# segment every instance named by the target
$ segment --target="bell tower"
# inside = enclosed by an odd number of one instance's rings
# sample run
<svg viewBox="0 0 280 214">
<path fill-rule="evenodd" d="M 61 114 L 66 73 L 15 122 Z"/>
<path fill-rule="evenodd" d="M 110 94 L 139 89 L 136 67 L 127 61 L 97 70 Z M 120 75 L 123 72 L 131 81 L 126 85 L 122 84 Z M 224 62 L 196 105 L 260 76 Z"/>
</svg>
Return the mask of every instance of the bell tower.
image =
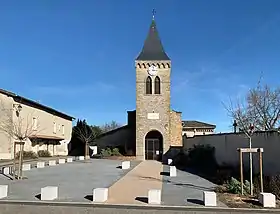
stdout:
<svg viewBox="0 0 280 214">
<path fill-rule="evenodd" d="M 154 15 L 142 50 L 135 61 L 136 73 L 136 158 L 142 160 L 146 159 L 161 160 L 164 153 L 169 149 L 170 143 L 170 84 L 171 60 L 165 52 L 159 36 L 155 20 Z"/>
</svg>

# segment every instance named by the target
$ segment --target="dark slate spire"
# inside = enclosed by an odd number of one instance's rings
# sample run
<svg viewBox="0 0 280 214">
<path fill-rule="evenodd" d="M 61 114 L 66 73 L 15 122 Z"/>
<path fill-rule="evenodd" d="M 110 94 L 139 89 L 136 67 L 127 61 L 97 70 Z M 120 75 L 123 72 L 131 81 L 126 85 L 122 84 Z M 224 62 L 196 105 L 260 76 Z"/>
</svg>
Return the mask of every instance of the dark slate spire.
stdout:
<svg viewBox="0 0 280 214">
<path fill-rule="evenodd" d="M 156 27 L 156 23 L 154 19 L 154 11 L 153 14 L 153 18 L 152 22 L 150 26 L 149 32 L 141 52 L 137 58 L 135 59 L 138 60 L 144 60 L 142 61 L 148 60 L 146 61 L 152 60 L 156 60 L 154 61 L 161 60 L 170 60 L 166 53 L 165 52 L 160 39 L 159 36 L 159 34 Z"/>
</svg>

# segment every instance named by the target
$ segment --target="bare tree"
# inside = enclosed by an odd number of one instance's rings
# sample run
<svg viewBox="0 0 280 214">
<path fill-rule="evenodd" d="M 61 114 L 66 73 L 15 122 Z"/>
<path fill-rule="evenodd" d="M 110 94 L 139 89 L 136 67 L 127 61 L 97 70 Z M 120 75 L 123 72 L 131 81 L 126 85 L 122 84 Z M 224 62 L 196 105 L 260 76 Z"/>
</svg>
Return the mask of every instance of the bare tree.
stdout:
<svg viewBox="0 0 280 214">
<path fill-rule="evenodd" d="M 229 114 L 230 117 L 237 122 L 237 124 L 241 130 L 241 131 L 245 132 L 250 129 L 248 128 L 253 125 L 254 126 L 254 130 L 261 131 L 275 130 L 279 131 L 280 119 L 280 87 L 274 88 L 269 87 L 266 83 L 262 85 L 260 79 L 256 88 L 250 89 L 246 95 L 245 99 L 243 101 L 239 100 L 236 101 L 235 106 L 231 100 L 229 106 L 224 105 Z"/>
<path fill-rule="evenodd" d="M 105 133 L 118 128 L 121 127 L 121 124 L 120 124 L 115 121 L 111 121 L 110 123 L 107 123 L 100 127 L 103 133 Z"/>
<path fill-rule="evenodd" d="M 13 104 L 13 106 L 7 105 L 0 99 L 0 131 L 6 134 L 13 139 L 14 155 L 13 166 L 13 174 L 14 178 L 22 179 L 23 154 L 25 141 L 32 136 L 36 136 L 39 131 L 39 124 L 33 124 L 33 118 L 32 114 L 27 114 L 27 116 L 24 116 L 21 114 L 23 106 L 19 104 Z M 20 145 L 19 156 L 18 170 L 18 174 L 16 177 L 16 145 L 18 144 Z"/>
<path fill-rule="evenodd" d="M 235 106 L 231 100 L 229 106 L 224 105 L 229 114 L 230 117 L 234 120 L 234 124 L 239 127 L 239 131 L 245 133 L 249 140 L 249 149 L 253 148 L 252 147 L 252 135 L 254 131 L 260 131 L 277 130 L 279 133 L 280 111 L 280 88 L 278 87 L 274 89 L 270 87 L 266 84 L 261 85 L 261 77 L 256 87 L 252 89 L 250 89 L 246 95 L 244 100 L 237 99 Z M 251 196 L 253 193 L 253 186 L 252 182 L 253 178 L 252 165 L 252 154 L 251 149 L 249 154 L 250 168 L 250 188 Z"/>
<path fill-rule="evenodd" d="M 76 126 L 73 129 L 73 131 L 76 137 L 80 140 L 85 144 L 85 159 L 89 159 L 89 144 L 93 142 L 95 140 L 96 136 L 92 129 L 89 125 L 88 126 L 85 120 L 83 121 L 78 121 Z"/>
</svg>

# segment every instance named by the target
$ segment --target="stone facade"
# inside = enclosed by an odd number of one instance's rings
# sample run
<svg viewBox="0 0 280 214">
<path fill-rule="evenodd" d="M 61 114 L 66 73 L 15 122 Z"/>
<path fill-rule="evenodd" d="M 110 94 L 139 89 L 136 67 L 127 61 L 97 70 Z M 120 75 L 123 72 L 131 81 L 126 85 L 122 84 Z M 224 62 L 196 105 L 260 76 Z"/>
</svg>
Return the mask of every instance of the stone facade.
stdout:
<svg viewBox="0 0 280 214">
<path fill-rule="evenodd" d="M 182 127 L 181 112 L 171 111 L 170 114 L 170 138 L 171 146 L 183 146 L 182 133 Z"/>
<path fill-rule="evenodd" d="M 149 62 L 145 61 L 136 61 L 136 155 L 138 159 L 144 159 L 145 151 L 145 137 L 147 133 L 153 130 L 159 131 L 163 138 L 163 151 L 164 153 L 168 151 L 170 144 L 170 83 L 171 61 L 158 62 L 154 61 Z M 158 66 L 158 72 L 157 76 L 160 78 L 161 94 L 146 94 L 145 92 L 146 80 L 149 74 L 148 75 L 147 69 L 153 64 Z M 155 113 L 159 115 L 159 119 L 148 119 L 148 113 Z M 156 77 L 152 77 L 152 88 L 154 91 L 154 78 Z"/>
</svg>

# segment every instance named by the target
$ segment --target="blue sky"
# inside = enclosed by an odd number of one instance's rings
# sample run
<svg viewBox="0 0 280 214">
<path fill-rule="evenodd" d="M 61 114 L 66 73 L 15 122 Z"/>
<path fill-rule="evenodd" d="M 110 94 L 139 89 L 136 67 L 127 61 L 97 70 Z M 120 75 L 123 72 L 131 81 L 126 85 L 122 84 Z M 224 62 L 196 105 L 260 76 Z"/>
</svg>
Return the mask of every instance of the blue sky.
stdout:
<svg viewBox="0 0 280 214">
<path fill-rule="evenodd" d="M 142 48 L 152 17 L 151 9 L 156 8 L 156 21 L 162 41 L 166 51 L 172 60 L 172 86 L 171 91 L 172 108 L 183 112 L 183 120 L 199 120 L 217 125 L 217 131 L 227 131 L 231 122 L 221 102 L 227 102 L 230 97 L 243 96 L 249 88 L 255 86 L 262 71 L 264 81 L 273 86 L 279 85 L 280 73 L 280 1 L 276 0 L 231 0 L 188 0 L 148 0 L 142 1 L 120 0 L 40 0 L 10 0 L 0 2 L 0 87 L 30 98 L 72 115 L 77 118 L 85 118 L 90 124 L 101 124 L 114 120 L 126 124 L 126 110 L 135 110 L 135 77 L 134 60 Z"/>
</svg>

